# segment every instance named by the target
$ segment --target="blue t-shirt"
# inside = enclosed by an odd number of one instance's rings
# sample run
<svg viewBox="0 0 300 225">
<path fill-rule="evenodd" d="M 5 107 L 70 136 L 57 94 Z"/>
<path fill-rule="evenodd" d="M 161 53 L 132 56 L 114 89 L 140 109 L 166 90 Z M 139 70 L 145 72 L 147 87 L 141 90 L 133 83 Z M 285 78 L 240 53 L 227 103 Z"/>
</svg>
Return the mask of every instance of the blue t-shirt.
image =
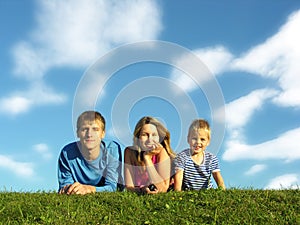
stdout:
<svg viewBox="0 0 300 225">
<path fill-rule="evenodd" d="M 174 162 L 175 166 L 175 170 L 183 170 L 183 175 L 182 190 L 198 190 L 203 189 L 212 188 L 212 182 L 210 182 L 211 174 L 214 172 L 220 171 L 219 163 L 216 156 L 208 152 L 204 151 L 204 159 L 203 163 L 199 165 L 194 162 L 191 157 L 190 149 L 186 149 L 176 155 Z"/>
<path fill-rule="evenodd" d="M 92 161 L 87 161 L 82 155 L 79 149 L 80 142 L 74 142 L 67 145 L 62 149 L 58 161 L 58 176 L 59 190 L 64 186 L 78 182 L 82 184 L 86 184 L 96 186 L 96 191 L 116 191 L 118 183 L 122 177 L 122 165 L 120 145 L 114 141 L 102 140 L 100 148 L 100 153 L 98 158 Z"/>
</svg>

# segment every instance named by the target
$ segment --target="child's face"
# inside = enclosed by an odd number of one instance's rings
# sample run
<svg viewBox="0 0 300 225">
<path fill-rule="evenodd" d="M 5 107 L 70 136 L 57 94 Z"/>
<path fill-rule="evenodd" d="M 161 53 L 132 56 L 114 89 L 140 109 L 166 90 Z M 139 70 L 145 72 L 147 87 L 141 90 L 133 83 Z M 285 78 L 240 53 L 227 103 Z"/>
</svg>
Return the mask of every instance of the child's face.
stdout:
<svg viewBox="0 0 300 225">
<path fill-rule="evenodd" d="M 140 146 L 143 151 L 148 151 L 153 149 L 153 145 L 156 143 L 159 143 L 159 135 L 156 126 L 152 124 L 145 124 L 141 130 L 140 132 L 139 141 Z"/>
<path fill-rule="evenodd" d="M 88 151 L 96 149 L 100 147 L 101 140 L 104 138 L 105 134 L 105 132 L 102 127 L 103 127 L 100 121 L 84 121 L 81 125 L 79 129 L 77 131 L 77 135 L 80 140 L 83 149 Z"/>
<path fill-rule="evenodd" d="M 191 151 L 192 149 L 192 154 L 196 154 L 204 152 L 207 146 L 209 145 L 210 141 L 208 137 L 208 134 L 206 130 L 202 129 L 198 129 L 191 132 L 188 137 L 188 142 L 190 146 Z"/>
</svg>

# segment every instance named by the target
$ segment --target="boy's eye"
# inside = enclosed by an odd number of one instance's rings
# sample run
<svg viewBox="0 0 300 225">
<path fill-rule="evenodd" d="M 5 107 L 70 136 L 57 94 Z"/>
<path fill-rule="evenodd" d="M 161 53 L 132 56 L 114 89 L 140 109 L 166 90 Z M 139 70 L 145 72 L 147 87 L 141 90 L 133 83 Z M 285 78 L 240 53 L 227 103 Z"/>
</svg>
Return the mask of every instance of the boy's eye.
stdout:
<svg viewBox="0 0 300 225">
<path fill-rule="evenodd" d="M 81 128 L 81 132 L 85 132 L 89 131 L 89 128 Z M 91 129 L 94 131 L 97 132 L 101 129 L 97 127 L 96 127 Z"/>
</svg>

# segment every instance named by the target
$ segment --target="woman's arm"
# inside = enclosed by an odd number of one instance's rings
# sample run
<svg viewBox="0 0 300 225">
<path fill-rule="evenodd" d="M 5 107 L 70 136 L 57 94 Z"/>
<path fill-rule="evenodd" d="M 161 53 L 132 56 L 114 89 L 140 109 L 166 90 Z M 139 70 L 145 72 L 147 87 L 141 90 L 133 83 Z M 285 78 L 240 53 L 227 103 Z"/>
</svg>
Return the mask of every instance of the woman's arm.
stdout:
<svg viewBox="0 0 300 225">
<path fill-rule="evenodd" d="M 128 146 L 125 150 L 124 155 L 124 178 L 126 190 L 128 190 L 133 192 L 137 192 L 139 193 L 143 191 L 138 187 L 135 187 L 133 182 L 134 176 L 132 168 L 133 166 L 132 161 L 132 157 L 134 157 L 133 152 Z"/>
<path fill-rule="evenodd" d="M 127 147 L 125 150 L 124 155 L 124 171 L 125 185 L 127 189 L 129 189 L 134 188 L 133 179 L 133 174 L 131 162 L 132 153 L 130 149 L 130 148 Z"/>
<path fill-rule="evenodd" d="M 171 160 L 165 149 L 161 146 L 160 146 L 153 150 L 153 151 L 149 152 L 144 155 L 144 159 L 150 181 L 157 187 L 159 193 L 160 192 L 167 192 L 169 185 L 171 173 Z M 153 155 L 157 155 L 157 161 L 155 166 L 153 162 L 152 161 L 152 157 Z"/>
</svg>

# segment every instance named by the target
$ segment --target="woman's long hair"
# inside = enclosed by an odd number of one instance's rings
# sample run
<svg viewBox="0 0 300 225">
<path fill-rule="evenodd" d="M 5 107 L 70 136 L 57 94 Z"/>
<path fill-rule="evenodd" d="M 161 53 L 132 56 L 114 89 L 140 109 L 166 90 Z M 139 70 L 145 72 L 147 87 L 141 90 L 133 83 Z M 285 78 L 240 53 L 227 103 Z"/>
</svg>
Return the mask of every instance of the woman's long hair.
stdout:
<svg viewBox="0 0 300 225">
<path fill-rule="evenodd" d="M 146 116 L 141 118 L 138 122 L 135 127 L 133 141 L 133 145 L 135 149 L 137 152 L 136 157 L 137 155 L 137 162 L 141 164 L 143 164 L 143 154 L 139 145 L 140 132 L 145 124 L 151 124 L 155 126 L 158 132 L 159 137 L 159 141 L 164 148 L 166 149 L 167 153 L 170 157 L 172 160 L 175 156 L 175 154 L 172 149 L 170 143 L 170 133 L 162 123 L 153 117 Z"/>
</svg>

